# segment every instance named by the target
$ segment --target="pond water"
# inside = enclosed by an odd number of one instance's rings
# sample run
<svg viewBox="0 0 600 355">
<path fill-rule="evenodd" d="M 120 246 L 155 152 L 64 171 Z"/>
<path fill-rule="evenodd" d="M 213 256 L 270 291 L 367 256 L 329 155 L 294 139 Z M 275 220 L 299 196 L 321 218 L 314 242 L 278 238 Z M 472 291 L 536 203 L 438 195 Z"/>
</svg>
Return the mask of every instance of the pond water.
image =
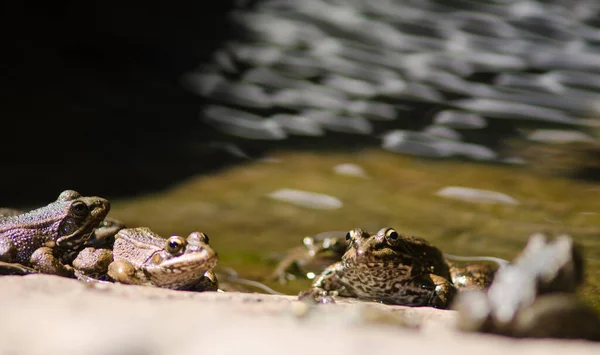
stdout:
<svg viewBox="0 0 600 355">
<path fill-rule="evenodd" d="M 126 200 L 114 200 L 111 215 L 124 221 L 129 226 L 147 226 L 165 237 L 175 234 L 185 235 L 197 230 L 209 234 L 212 245 L 220 255 L 219 270 L 234 269 L 240 277 L 261 282 L 280 292 L 294 294 L 310 285 L 308 280 L 293 281 L 283 285 L 272 280 L 271 276 L 277 264 L 290 248 L 300 246 L 304 237 L 328 231 L 343 231 L 359 226 L 372 232 L 388 225 L 404 233 L 424 237 L 447 253 L 469 256 L 487 255 L 511 260 L 521 251 L 530 235 L 539 231 L 554 236 L 565 233 L 571 235 L 583 248 L 586 266 L 586 282 L 581 291 L 582 296 L 596 308 L 600 308 L 600 184 L 550 176 L 522 166 L 494 166 L 487 164 L 420 159 L 376 150 L 365 150 L 351 153 L 284 152 L 208 175 L 198 176 L 159 193 Z M 495 204 L 458 200 L 438 195 L 437 192 L 448 186 L 476 188 L 505 194 L 509 202 Z M 335 207 L 319 205 L 312 207 L 274 199 L 268 195 L 280 189 L 291 189 L 322 194 L 337 198 L 339 202 Z M 349 163 L 361 168 L 362 176 L 339 174 L 334 167 Z"/>
</svg>

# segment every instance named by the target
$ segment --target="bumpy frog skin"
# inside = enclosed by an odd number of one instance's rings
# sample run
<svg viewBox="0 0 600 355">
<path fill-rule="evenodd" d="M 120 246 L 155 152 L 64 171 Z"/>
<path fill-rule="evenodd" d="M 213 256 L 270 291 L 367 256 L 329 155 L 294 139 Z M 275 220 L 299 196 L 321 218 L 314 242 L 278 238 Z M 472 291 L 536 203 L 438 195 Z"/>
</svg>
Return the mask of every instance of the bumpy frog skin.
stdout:
<svg viewBox="0 0 600 355">
<path fill-rule="evenodd" d="M 415 306 L 431 306 L 446 309 L 457 291 L 452 283 L 449 269 L 440 250 L 436 248 L 423 239 L 409 236 L 402 236 L 391 228 L 384 228 L 372 235 L 357 227 L 347 234 L 348 248 L 341 261 L 330 266 L 316 279 L 310 292 L 301 294 L 301 298 L 310 297 L 320 302 L 330 302 L 330 296 L 337 295 L 378 301 L 391 304 Z"/>
<path fill-rule="evenodd" d="M 218 259 L 217 253 L 208 245 L 208 238 L 205 234 L 197 232 L 192 233 L 186 238 L 175 236 L 165 239 L 154 233 L 149 228 L 140 228 L 121 229 L 115 237 L 115 241 L 113 249 L 113 261 L 109 266 L 108 275 L 117 282 L 128 284 L 144 285 L 183 290 L 189 290 L 216 289 L 216 279 L 210 270 L 216 266 Z"/>
<path fill-rule="evenodd" d="M 72 274 L 69 264 L 78 252 L 82 249 L 94 230 L 106 216 L 110 209 L 110 203 L 105 199 L 98 197 L 82 197 L 77 191 L 67 190 L 61 193 L 56 201 L 44 207 L 21 214 L 11 213 L 9 209 L 3 209 L 4 216 L 0 218 L 0 261 L 7 263 L 17 263 L 26 267 L 31 267 L 40 272 L 68 276 Z"/>
</svg>

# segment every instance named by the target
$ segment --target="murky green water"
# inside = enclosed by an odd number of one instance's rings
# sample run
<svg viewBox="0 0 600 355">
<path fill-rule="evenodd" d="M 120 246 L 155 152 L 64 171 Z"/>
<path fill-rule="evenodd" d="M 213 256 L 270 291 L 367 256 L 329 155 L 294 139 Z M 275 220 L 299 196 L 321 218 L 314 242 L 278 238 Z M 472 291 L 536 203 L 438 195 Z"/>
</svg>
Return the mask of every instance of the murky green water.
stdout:
<svg viewBox="0 0 600 355">
<path fill-rule="evenodd" d="M 278 261 L 290 247 L 300 246 L 304 236 L 332 230 L 347 230 L 359 226 L 371 231 L 387 226 L 426 238 L 447 253 L 465 255 L 490 255 L 511 260 L 518 254 L 532 233 L 543 232 L 552 235 L 567 233 L 583 246 L 587 270 L 586 283 L 581 292 L 582 296 L 600 310 L 600 184 L 577 181 L 537 173 L 528 168 L 516 166 L 502 166 L 418 159 L 377 151 L 365 151 L 357 154 L 287 153 L 278 155 L 276 160 L 257 161 L 210 175 L 200 176 L 179 184 L 164 192 L 129 200 L 113 201 L 112 216 L 123 220 L 130 226 L 147 226 L 162 235 L 187 234 L 197 229 L 210 235 L 211 243 L 220 255 L 219 269 L 233 268 L 242 277 L 263 282 L 278 291 L 293 294 L 310 285 L 306 280 L 280 285 L 269 278 Z M 327 210 L 312 209 L 274 200 L 266 196 L 281 187 L 321 193 L 337 197 L 343 204 L 342 208 Z M 439 197 L 434 193 L 446 186 L 462 186 L 501 192 L 517 200 L 518 204 L 511 205 L 470 203 Z M 369 178 L 339 175 L 332 168 L 340 163 L 352 163 L 364 168 Z"/>
</svg>

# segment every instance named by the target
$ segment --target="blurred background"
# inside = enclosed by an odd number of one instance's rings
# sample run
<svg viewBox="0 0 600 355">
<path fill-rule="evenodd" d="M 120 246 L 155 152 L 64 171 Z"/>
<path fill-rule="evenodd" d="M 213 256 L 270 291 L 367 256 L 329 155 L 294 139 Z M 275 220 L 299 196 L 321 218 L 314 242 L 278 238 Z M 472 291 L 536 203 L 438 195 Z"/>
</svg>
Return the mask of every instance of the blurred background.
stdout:
<svg viewBox="0 0 600 355">
<path fill-rule="evenodd" d="M 569 233 L 584 246 L 589 280 L 582 294 L 599 309 L 600 203 L 600 3 L 593 0 L 471 0 L 284 0 L 240 1 L 181 4 L 58 1 L 50 3 L 28 1 L 5 3 L 0 13 L 2 30 L 2 149 L 1 198 L 3 206 L 32 207 L 50 202 L 65 188 L 112 199 L 112 214 L 131 226 L 144 225 L 164 235 L 204 230 L 221 256 L 221 264 L 291 294 L 308 285 L 308 280 L 294 287 L 272 279 L 270 273 L 291 247 L 302 245 L 302 237 L 335 230 L 344 231 L 359 225 L 374 231 L 384 226 L 423 236 L 451 254 L 490 255 L 513 259 L 533 232 Z"/>
</svg>

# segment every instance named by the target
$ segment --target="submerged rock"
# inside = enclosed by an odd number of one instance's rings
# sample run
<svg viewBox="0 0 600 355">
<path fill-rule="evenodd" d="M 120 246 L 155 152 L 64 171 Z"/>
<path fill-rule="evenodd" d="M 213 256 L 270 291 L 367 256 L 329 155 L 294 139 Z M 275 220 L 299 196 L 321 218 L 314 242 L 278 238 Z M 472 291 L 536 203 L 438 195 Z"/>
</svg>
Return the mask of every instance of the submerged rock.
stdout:
<svg viewBox="0 0 600 355">
<path fill-rule="evenodd" d="M 517 200 L 505 194 L 493 191 L 470 188 L 465 187 L 449 186 L 442 189 L 436 192 L 436 196 L 461 200 L 469 202 L 489 204 L 497 204 L 516 205 L 520 203 Z"/>
<path fill-rule="evenodd" d="M 287 202 L 298 206 L 316 209 L 325 209 L 325 210 L 342 208 L 343 204 L 338 198 L 323 194 L 291 189 L 280 189 L 267 195 L 271 198 L 281 201 Z"/>
<path fill-rule="evenodd" d="M 334 172 L 341 175 L 354 176 L 358 177 L 367 178 L 369 177 L 367 173 L 359 166 L 355 164 L 347 163 L 343 164 L 341 164 L 337 165 L 333 168 Z"/>
<path fill-rule="evenodd" d="M 484 146 L 441 138 L 427 133 L 398 130 L 394 130 L 386 133 L 382 137 L 383 140 L 382 147 L 389 151 L 420 156 L 439 158 L 444 157 L 453 157 L 457 156 L 469 158 L 475 160 L 493 160 L 497 158 L 497 154 L 490 149 Z"/>
<path fill-rule="evenodd" d="M 595 141 L 592 137 L 582 132 L 577 131 L 561 130 L 539 129 L 530 133 L 527 137 L 528 140 L 547 143 L 568 143 L 581 142 L 585 143 Z"/>
</svg>

